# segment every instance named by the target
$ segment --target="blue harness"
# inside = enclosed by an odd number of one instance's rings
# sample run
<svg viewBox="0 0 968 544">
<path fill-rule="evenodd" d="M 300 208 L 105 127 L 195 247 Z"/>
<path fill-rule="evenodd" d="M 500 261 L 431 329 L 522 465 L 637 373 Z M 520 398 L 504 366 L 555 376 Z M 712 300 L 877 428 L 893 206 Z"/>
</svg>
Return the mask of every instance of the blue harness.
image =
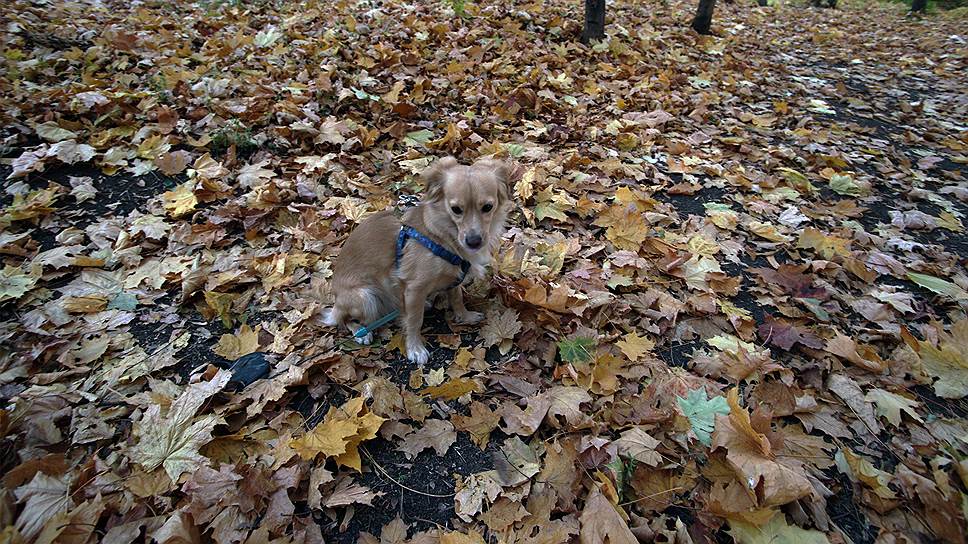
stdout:
<svg viewBox="0 0 968 544">
<path fill-rule="evenodd" d="M 403 255 L 403 251 L 406 244 L 409 239 L 413 239 L 429 250 L 436 256 L 459 268 L 460 272 L 458 279 L 450 288 L 457 287 L 462 283 L 471 267 L 470 262 L 453 253 L 413 228 L 402 224 L 397 240 L 396 248 L 395 265 L 398 269 Z"/>
<path fill-rule="evenodd" d="M 413 239 L 422 245 L 434 254 L 451 264 L 460 268 L 460 273 L 458 279 L 450 288 L 457 287 L 462 283 L 471 267 L 468 261 L 453 253 L 413 228 L 402 224 L 396 245 L 395 266 L 399 268 L 405 245 L 409 239 Z M 358 339 L 363 337 L 400 316 L 398 310 L 394 310 L 371 324 L 360 327 L 353 336 Z"/>
</svg>

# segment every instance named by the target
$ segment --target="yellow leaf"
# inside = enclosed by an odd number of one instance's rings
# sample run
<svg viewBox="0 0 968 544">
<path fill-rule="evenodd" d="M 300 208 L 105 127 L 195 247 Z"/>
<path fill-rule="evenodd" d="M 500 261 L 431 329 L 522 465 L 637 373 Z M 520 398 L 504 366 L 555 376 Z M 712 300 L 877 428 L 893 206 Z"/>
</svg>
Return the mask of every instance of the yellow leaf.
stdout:
<svg viewBox="0 0 968 544">
<path fill-rule="evenodd" d="M 71 297 L 65 299 L 63 305 L 65 310 L 69 313 L 93 313 L 105 310 L 107 306 L 107 297 L 102 295 L 85 295 L 87 296 Z"/>
<path fill-rule="evenodd" d="M 192 211 L 198 203 L 198 200 L 194 193 L 194 182 L 187 182 L 178 186 L 174 191 L 170 191 L 163 193 L 162 197 L 164 206 L 169 215 L 174 218 L 180 217 Z"/>
<path fill-rule="evenodd" d="M 746 227 L 754 234 L 762 238 L 775 242 L 785 242 L 790 240 L 790 237 L 780 234 L 777 230 L 776 226 L 764 222 L 752 221 Z"/>
<path fill-rule="evenodd" d="M 356 419 L 358 426 L 358 432 L 347 444 L 345 453 L 335 458 L 337 464 L 355 469 L 357 472 L 361 472 L 362 468 L 361 458 L 358 451 L 358 447 L 363 441 L 370 440 L 376 437 L 378 431 L 385 419 L 372 413 L 368 413 Z"/>
<path fill-rule="evenodd" d="M 521 205 L 525 203 L 533 196 L 535 179 L 537 176 L 537 168 L 529 168 L 515 185 L 514 190 L 519 198 Z"/>
<path fill-rule="evenodd" d="M 637 251 L 648 236 L 649 227 L 641 214 L 634 205 L 617 205 L 611 207 L 595 221 L 596 225 L 607 227 L 605 235 L 618 249 Z"/>
<path fill-rule="evenodd" d="M 830 259 L 835 256 L 850 257 L 849 245 L 850 241 L 846 239 L 839 238 L 834 236 L 827 236 L 817 229 L 811 228 L 806 228 L 802 232 L 798 241 L 797 248 L 808 248 L 812 249 L 824 259 Z"/>
<path fill-rule="evenodd" d="M 469 532 L 471 533 L 450 532 L 440 535 L 439 540 L 440 544 L 484 544 L 484 540 L 480 534 L 474 531 Z"/>
<path fill-rule="evenodd" d="M 632 361 L 636 361 L 655 347 L 655 343 L 647 337 L 641 337 L 634 333 L 628 333 L 619 341 L 616 344 L 627 357 Z"/>
<path fill-rule="evenodd" d="M 204 298 L 206 303 L 215 313 L 221 320 L 224 326 L 228 328 L 232 326 L 233 319 L 231 314 L 232 304 L 242 295 L 230 293 L 222 293 L 210 291 L 204 291 Z"/>
<path fill-rule="evenodd" d="M 228 360 L 235 360 L 242 356 L 258 351 L 259 347 L 258 333 L 261 328 L 261 325 L 252 330 L 248 325 L 243 324 L 237 334 L 223 334 L 212 351 Z"/>
<path fill-rule="evenodd" d="M 311 431 L 299 438 L 291 440 L 289 445 L 303 460 L 312 460 L 321 453 L 325 458 L 345 454 L 349 439 L 355 436 L 358 431 L 358 426 L 354 421 L 346 420 L 328 420 L 320 423 Z"/>
<path fill-rule="evenodd" d="M 420 393 L 425 396 L 447 400 L 454 400 L 470 392 L 483 392 L 483 389 L 477 381 L 466 378 L 454 378 L 443 384 L 438 386 L 425 388 Z"/>
</svg>

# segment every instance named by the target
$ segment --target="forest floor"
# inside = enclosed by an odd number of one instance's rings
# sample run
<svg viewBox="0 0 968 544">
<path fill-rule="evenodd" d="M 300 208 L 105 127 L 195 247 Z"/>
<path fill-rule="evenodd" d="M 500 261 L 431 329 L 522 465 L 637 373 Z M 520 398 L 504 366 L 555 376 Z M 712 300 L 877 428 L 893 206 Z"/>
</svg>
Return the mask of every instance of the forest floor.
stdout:
<svg viewBox="0 0 968 544">
<path fill-rule="evenodd" d="M 606 41 L 580 44 L 581 1 L 466 3 L 378 2 L 12 2 L 4 14 L 0 71 L 0 206 L 0 536 L 0 542 L 353 542 L 378 543 L 751 542 L 964 542 L 968 526 L 968 233 L 968 38 L 964 19 L 944 13 L 912 18 L 898 5 L 850 2 L 838 9 L 719 4 L 710 37 L 689 30 L 693 3 L 609 2 Z M 448 153 L 467 163 L 488 154 L 509 162 L 512 205 L 507 234 L 487 279 L 467 286 L 468 306 L 487 315 L 482 326 L 456 327 L 445 308 L 429 312 L 424 325 L 432 360 L 421 369 L 402 356 L 399 326 L 387 326 L 372 346 L 359 346 L 318 318 L 331 299 L 332 263 L 348 233 L 370 212 L 413 205 L 422 189 L 421 170 Z M 241 385 L 238 360 L 269 364 Z"/>
</svg>

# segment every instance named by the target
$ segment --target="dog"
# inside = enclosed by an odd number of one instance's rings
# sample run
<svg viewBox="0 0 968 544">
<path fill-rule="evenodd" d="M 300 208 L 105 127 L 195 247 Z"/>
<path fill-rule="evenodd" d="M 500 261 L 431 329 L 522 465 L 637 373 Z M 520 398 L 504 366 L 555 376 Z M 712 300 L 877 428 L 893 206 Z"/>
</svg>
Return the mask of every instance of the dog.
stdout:
<svg viewBox="0 0 968 544">
<path fill-rule="evenodd" d="M 431 295 L 446 291 L 457 324 L 476 324 L 483 319 L 482 313 L 470 311 L 464 305 L 461 284 L 482 276 L 494 250 L 499 246 L 509 210 L 509 168 L 506 163 L 495 159 L 482 159 L 469 166 L 461 166 L 454 157 L 446 157 L 435 162 L 421 174 L 426 190 L 420 203 L 405 212 L 400 220 L 390 210 L 368 216 L 349 236 L 334 263 L 332 286 L 335 297 L 334 307 L 323 315 L 328 326 L 344 326 L 355 335 L 360 328 L 396 310 L 400 311 L 405 334 L 407 358 L 421 367 L 430 358 L 421 333 L 426 303 Z M 372 340 L 372 332 L 368 332 L 358 342 L 368 345 Z"/>
</svg>

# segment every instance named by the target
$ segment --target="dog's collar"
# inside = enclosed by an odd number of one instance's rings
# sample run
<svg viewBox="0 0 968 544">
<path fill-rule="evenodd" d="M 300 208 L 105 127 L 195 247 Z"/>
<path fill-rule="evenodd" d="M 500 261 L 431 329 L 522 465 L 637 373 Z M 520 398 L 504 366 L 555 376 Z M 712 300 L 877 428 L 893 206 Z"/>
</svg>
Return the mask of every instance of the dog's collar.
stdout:
<svg viewBox="0 0 968 544">
<path fill-rule="evenodd" d="M 410 226 L 402 225 L 397 239 L 395 263 L 396 267 L 399 267 L 403 254 L 404 247 L 409 239 L 413 239 L 426 248 L 436 256 L 459 268 L 460 272 L 458 279 L 452 287 L 456 287 L 462 283 L 471 267 L 471 263 L 458 255 L 450 251 Z"/>
</svg>

